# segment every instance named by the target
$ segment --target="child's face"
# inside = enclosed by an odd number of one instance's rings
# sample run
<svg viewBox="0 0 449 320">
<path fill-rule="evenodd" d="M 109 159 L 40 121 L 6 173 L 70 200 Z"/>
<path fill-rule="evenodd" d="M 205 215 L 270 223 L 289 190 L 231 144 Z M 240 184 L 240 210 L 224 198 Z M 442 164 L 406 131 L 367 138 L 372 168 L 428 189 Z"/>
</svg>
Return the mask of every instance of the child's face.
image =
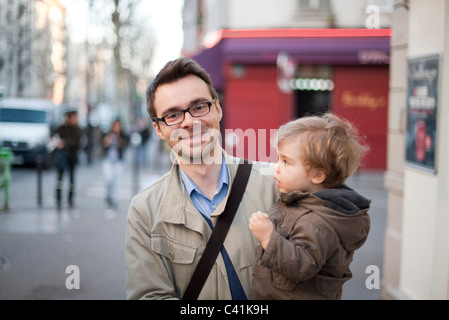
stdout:
<svg viewBox="0 0 449 320">
<path fill-rule="evenodd" d="M 300 141 L 295 139 L 285 141 L 279 145 L 278 152 L 279 159 L 277 164 L 275 167 L 274 179 L 278 181 L 277 185 L 282 193 L 289 193 L 295 191 L 308 192 L 312 193 L 323 189 L 322 185 L 318 183 L 314 175 L 307 172 L 301 160 L 303 151 L 300 147 Z"/>
</svg>

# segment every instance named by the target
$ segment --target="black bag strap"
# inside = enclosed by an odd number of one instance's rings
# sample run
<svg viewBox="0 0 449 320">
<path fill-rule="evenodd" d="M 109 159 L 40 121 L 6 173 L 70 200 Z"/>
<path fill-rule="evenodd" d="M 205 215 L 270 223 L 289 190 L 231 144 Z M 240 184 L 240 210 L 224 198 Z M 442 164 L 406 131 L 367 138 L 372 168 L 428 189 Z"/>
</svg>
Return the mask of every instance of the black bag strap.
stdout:
<svg viewBox="0 0 449 320">
<path fill-rule="evenodd" d="M 239 164 L 235 178 L 224 211 L 219 217 L 215 227 L 204 251 L 186 290 L 183 296 L 182 300 L 196 300 L 217 258 L 219 253 L 240 203 L 247 185 L 251 170 L 252 164 L 245 159 L 244 162 Z"/>
</svg>

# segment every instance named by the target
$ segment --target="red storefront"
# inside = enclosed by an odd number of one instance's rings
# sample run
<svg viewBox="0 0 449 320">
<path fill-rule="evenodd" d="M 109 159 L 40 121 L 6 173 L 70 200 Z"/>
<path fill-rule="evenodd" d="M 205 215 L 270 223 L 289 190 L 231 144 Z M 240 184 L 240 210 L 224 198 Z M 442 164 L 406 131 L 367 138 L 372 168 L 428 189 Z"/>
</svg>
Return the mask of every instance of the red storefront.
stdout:
<svg viewBox="0 0 449 320">
<path fill-rule="evenodd" d="M 274 149 L 270 148 L 270 139 L 281 124 L 303 115 L 330 110 L 356 124 L 361 134 L 365 135 L 371 150 L 367 156 L 363 168 L 384 170 L 386 166 L 386 151 L 387 131 L 390 29 L 269 29 L 265 30 L 223 30 L 217 42 L 194 57 L 210 74 L 215 87 L 220 93 L 224 116 L 222 125 L 224 141 L 223 146 L 231 153 L 254 160 L 276 161 L 277 157 Z M 280 69 L 280 57 L 289 62 L 287 69 Z M 280 79 L 284 79 L 284 87 L 279 85 Z M 291 73 L 284 77 L 282 71 Z"/>
</svg>

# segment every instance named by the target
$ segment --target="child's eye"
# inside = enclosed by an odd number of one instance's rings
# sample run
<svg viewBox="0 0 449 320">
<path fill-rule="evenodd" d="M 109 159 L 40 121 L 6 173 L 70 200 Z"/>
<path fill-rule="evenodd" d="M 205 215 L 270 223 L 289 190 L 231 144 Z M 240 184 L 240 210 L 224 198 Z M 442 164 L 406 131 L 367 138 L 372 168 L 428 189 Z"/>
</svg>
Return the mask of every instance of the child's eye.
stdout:
<svg viewBox="0 0 449 320">
<path fill-rule="evenodd" d="M 283 160 L 284 164 L 287 165 L 290 163 L 286 160 Z"/>
</svg>

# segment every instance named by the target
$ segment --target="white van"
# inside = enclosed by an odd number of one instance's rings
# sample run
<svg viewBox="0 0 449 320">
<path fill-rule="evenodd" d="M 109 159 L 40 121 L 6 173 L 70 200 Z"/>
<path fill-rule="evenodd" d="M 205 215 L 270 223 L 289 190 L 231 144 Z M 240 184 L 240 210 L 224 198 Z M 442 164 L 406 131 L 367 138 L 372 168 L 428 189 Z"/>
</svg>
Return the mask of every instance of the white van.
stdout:
<svg viewBox="0 0 449 320">
<path fill-rule="evenodd" d="M 19 165 L 32 165 L 36 163 L 36 156 L 39 154 L 46 155 L 47 151 L 47 146 L 50 139 L 51 128 L 54 124 L 55 118 L 55 106 L 53 102 L 49 100 L 35 99 L 24 99 L 19 98 L 15 99 L 4 99 L 0 100 L 0 146 L 10 148 L 14 153 L 14 164 Z"/>
</svg>

